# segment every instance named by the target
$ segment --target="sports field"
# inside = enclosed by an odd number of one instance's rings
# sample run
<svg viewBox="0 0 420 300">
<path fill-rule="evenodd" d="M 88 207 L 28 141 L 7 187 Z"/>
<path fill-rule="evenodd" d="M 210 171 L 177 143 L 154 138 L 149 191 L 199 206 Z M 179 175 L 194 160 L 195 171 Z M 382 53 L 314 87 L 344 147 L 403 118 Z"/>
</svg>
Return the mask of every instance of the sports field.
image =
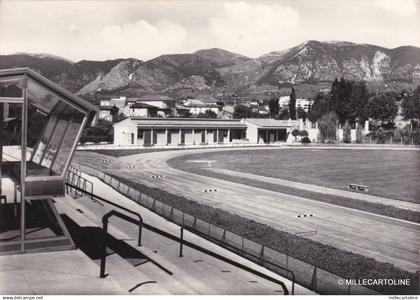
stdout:
<svg viewBox="0 0 420 300">
<path fill-rule="evenodd" d="M 354 149 L 315 149 L 295 148 L 293 149 L 260 149 L 257 154 L 255 151 L 244 150 L 204 153 L 199 153 L 175 158 L 170 164 L 175 167 L 193 173 L 203 169 L 203 164 L 191 163 L 191 161 L 213 161 L 212 166 L 218 168 L 301 182 L 314 184 L 339 189 L 347 189 L 349 182 L 369 186 L 369 194 L 412 202 L 420 203 L 420 151 L 398 150 L 386 150 L 368 149 L 364 150 Z"/>
</svg>

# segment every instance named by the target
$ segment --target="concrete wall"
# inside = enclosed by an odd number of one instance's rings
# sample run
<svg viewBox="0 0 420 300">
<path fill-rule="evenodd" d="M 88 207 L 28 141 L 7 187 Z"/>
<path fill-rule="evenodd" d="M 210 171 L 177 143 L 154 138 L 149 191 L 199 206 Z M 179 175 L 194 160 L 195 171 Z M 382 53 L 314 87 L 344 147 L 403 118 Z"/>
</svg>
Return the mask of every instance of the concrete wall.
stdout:
<svg viewBox="0 0 420 300">
<path fill-rule="evenodd" d="M 167 139 L 165 130 L 155 130 L 156 132 L 156 140 L 154 140 L 154 144 L 159 145 L 164 145 L 168 144 L 166 142 Z"/>
<path fill-rule="evenodd" d="M 169 130 L 171 138 L 170 145 L 178 145 L 180 141 L 179 132 L 179 130 Z"/>
<path fill-rule="evenodd" d="M 121 126 L 115 126 L 114 129 L 114 144 L 117 145 L 129 145 L 133 144 L 132 141 L 132 136 L 133 134 L 134 144 L 137 144 L 137 127 L 135 126 L 131 126 L 127 125 L 125 126 L 119 125 Z"/>
<path fill-rule="evenodd" d="M 214 140 L 214 135 L 216 134 L 216 130 L 209 129 L 211 130 L 207 130 L 206 143 L 210 144 L 214 144 L 215 143 Z"/>
<path fill-rule="evenodd" d="M 192 130 L 186 129 L 187 130 L 183 130 L 184 134 L 184 144 L 188 145 L 193 144 L 193 137 Z"/>
<path fill-rule="evenodd" d="M 216 107 L 190 107 L 189 110 L 191 114 L 196 115 L 201 114 L 199 113 L 204 113 L 208 110 L 215 112 L 217 114 L 219 111 L 220 110 Z"/>
<path fill-rule="evenodd" d="M 150 116 L 148 114 L 148 109 L 146 108 L 133 108 L 135 109 L 130 109 L 130 116 L 139 117 L 146 117 Z"/>
<path fill-rule="evenodd" d="M 194 135 L 194 140 L 195 144 L 201 144 L 202 142 L 202 130 L 200 129 L 196 129 Z M 204 129 L 203 130 L 204 132 Z"/>
<path fill-rule="evenodd" d="M 246 137 L 249 142 L 254 144 L 258 143 L 258 128 L 256 125 L 249 123 L 247 125 L 246 133 Z"/>
</svg>

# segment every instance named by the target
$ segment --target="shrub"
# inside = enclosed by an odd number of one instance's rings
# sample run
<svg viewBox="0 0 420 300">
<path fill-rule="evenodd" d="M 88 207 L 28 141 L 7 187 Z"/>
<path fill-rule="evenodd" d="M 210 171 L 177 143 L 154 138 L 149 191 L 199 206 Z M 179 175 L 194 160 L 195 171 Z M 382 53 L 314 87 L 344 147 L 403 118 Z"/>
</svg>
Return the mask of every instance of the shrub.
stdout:
<svg viewBox="0 0 420 300">
<path fill-rule="evenodd" d="M 356 143 L 360 143 L 359 144 L 363 142 L 363 135 L 362 128 L 362 124 L 358 123 L 360 124 L 357 124 L 356 135 Z"/>
<path fill-rule="evenodd" d="M 343 128 L 343 143 L 351 143 L 351 127 L 347 122 Z"/>
<path fill-rule="evenodd" d="M 300 135 L 300 130 L 298 129 L 293 129 L 292 134 L 295 138 L 296 137 Z"/>
<path fill-rule="evenodd" d="M 302 136 L 301 143 L 305 144 L 306 143 L 311 143 L 310 139 L 306 136 L 304 136 L 303 138 Z"/>
<path fill-rule="evenodd" d="M 302 130 L 301 132 L 300 130 L 300 136 L 305 137 L 309 136 L 308 135 L 308 132 L 306 130 Z"/>
</svg>

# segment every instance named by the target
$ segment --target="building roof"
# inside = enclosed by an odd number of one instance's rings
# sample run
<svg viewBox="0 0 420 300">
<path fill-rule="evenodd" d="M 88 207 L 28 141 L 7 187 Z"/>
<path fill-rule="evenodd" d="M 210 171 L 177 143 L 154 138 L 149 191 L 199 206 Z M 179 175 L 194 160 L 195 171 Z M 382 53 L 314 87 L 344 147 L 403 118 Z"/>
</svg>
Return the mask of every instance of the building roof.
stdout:
<svg viewBox="0 0 420 300">
<path fill-rule="evenodd" d="M 130 108 L 156 108 L 158 107 L 149 104 L 143 103 L 135 103 L 131 105 Z"/>
<path fill-rule="evenodd" d="M 191 108 L 191 107 L 206 108 L 216 108 L 219 106 L 215 103 L 205 103 L 201 100 L 197 99 L 187 99 L 189 100 L 185 101 L 183 105 L 186 107 Z"/>
<path fill-rule="evenodd" d="M 175 107 L 175 109 L 180 110 L 189 110 L 189 108 L 178 104 L 176 104 Z"/>
<path fill-rule="evenodd" d="M 249 123 L 258 126 L 256 127 L 267 128 L 277 128 L 294 127 L 299 125 L 299 121 L 297 120 L 278 120 L 266 118 L 247 118 L 249 119 L 245 119 L 245 123 Z"/>
<path fill-rule="evenodd" d="M 133 123 L 142 128 L 158 128 L 167 129 L 184 128 L 201 128 L 216 129 L 221 128 L 242 129 L 246 129 L 246 125 L 241 122 L 241 120 L 212 119 L 196 118 L 144 118 L 132 117 L 124 120 L 115 124 L 114 126 L 127 125 L 128 122 Z"/>
<path fill-rule="evenodd" d="M 234 110 L 234 106 L 232 105 L 226 105 L 223 107 L 223 111 L 228 113 L 233 114 Z"/>
<path fill-rule="evenodd" d="M 214 103 L 218 101 L 211 95 L 207 94 L 206 94 L 199 94 L 195 96 L 195 98 L 205 103 Z"/>
<path fill-rule="evenodd" d="M 175 100 L 167 96 L 161 95 L 143 95 L 137 100 L 140 101 L 173 101 Z"/>
</svg>

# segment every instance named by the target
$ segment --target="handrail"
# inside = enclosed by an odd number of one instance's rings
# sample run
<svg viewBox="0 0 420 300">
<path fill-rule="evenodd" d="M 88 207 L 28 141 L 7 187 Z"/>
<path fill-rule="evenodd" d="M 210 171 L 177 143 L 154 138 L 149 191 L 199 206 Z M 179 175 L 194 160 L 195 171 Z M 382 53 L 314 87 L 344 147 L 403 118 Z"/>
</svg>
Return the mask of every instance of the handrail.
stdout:
<svg viewBox="0 0 420 300">
<path fill-rule="evenodd" d="M 139 217 L 139 221 L 135 220 L 135 219 L 114 210 L 111 210 L 102 217 L 103 229 L 104 233 L 105 233 L 103 238 L 102 245 L 103 252 L 102 253 L 100 265 L 100 278 L 104 278 L 108 275 L 105 274 L 106 260 L 106 246 L 105 241 L 106 235 L 108 231 L 108 221 L 110 217 L 115 216 L 125 220 L 136 225 L 139 225 L 138 244 L 138 246 L 141 246 L 142 229 L 143 225 L 143 220 L 140 214 L 135 213 Z"/>
<path fill-rule="evenodd" d="M 294 272 L 284 267 L 266 260 L 263 258 L 250 253 L 248 253 L 234 246 L 226 244 L 202 233 L 194 229 L 193 227 L 188 226 L 186 227 L 182 227 L 185 229 L 204 238 L 213 242 L 224 248 L 229 250 L 230 249 L 236 252 L 239 252 L 247 256 L 250 256 L 258 260 L 264 264 L 268 264 L 280 269 L 286 272 L 291 275 L 292 287 L 292 295 L 294 295 L 294 287 L 296 279 L 295 276 Z"/>
<path fill-rule="evenodd" d="M 69 168 L 66 178 L 66 180 L 69 180 L 71 184 L 73 183 L 75 176 L 77 179 L 77 184 L 79 185 L 81 179 L 83 182 L 82 195 L 85 194 L 86 194 L 87 188 L 87 183 L 90 184 L 90 190 L 92 194 L 93 192 L 93 182 L 81 176 L 81 174 L 77 173 L 81 171 L 77 171 L 79 170 L 73 168 Z M 92 199 L 93 199 L 92 195 L 91 198 Z"/>
<path fill-rule="evenodd" d="M 283 282 L 265 274 L 220 255 L 209 250 L 194 244 L 162 230 L 155 227 L 146 223 L 142 222 L 142 227 L 151 231 L 158 234 L 187 246 L 230 264 L 265 279 L 277 284 L 281 286 L 283 290 L 285 295 L 290 295 L 286 286 Z M 109 204 L 120 209 L 135 215 L 141 217 L 138 213 L 110 201 L 102 197 L 92 193 L 86 192 L 85 193 L 96 198 L 101 201 Z M 106 253 L 104 248 L 103 255 L 101 259 L 101 266 L 100 277 L 103 278 L 107 276 L 105 273 L 105 259 Z M 131 218 L 113 210 L 106 214 L 112 213 L 110 212 L 115 212 L 123 216 L 124 220 L 131 219 L 136 225 L 138 221 Z M 82 189 L 69 183 L 66 183 L 69 187 L 74 188 L 80 191 L 84 191 Z M 294 293 L 294 284 L 295 280 L 294 273 L 289 270 L 293 274 L 292 291 L 292 296 Z M 185 228 L 186 229 L 194 233 L 191 229 Z M 104 222 L 104 218 L 106 215 L 104 215 L 103 220 Z M 105 243 L 103 243 L 103 244 L 105 248 Z"/>
</svg>

